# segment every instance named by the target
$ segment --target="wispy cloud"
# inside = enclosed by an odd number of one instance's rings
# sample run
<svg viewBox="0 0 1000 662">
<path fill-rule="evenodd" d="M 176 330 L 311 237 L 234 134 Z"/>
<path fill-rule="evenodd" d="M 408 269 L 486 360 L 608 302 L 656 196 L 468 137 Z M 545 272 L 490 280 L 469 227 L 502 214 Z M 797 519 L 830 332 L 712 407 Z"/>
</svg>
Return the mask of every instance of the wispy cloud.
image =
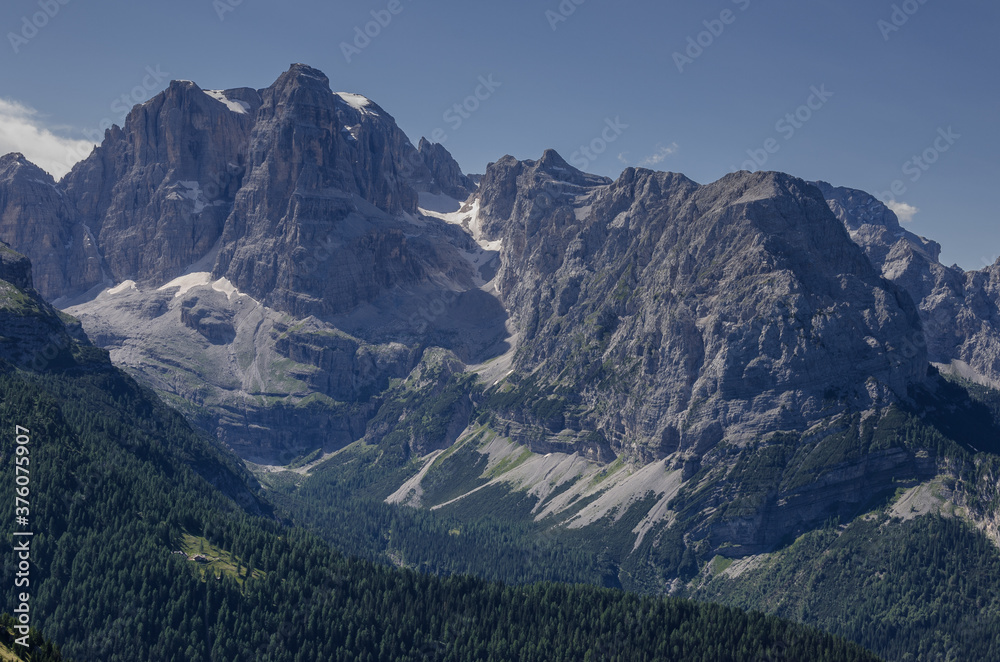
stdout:
<svg viewBox="0 0 1000 662">
<path fill-rule="evenodd" d="M 658 165 L 669 156 L 677 151 L 679 145 L 675 142 L 670 143 L 672 144 L 666 146 L 658 145 L 656 151 L 640 160 L 637 164 L 641 167 L 652 167 Z"/>
<path fill-rule="evenodd" d="M 37 111 L 15 100 L 0 98 L 0 155 L 12 152 L 20 152 L 31 161 L 58 179 L 67 173 L 75 163 L 86 157 L 94 145 L 91 141 L 67 138 L 56 134 L 47 126 Z"/>
<path fill-rule="evenodd" d="M 901 223 L 908 223 L 912 222 L 914 215 L 919 212 L 919 209 L 907 203 L 894 201 L 886 202 L 887 207 L 894 212 Z"/>
</svg>

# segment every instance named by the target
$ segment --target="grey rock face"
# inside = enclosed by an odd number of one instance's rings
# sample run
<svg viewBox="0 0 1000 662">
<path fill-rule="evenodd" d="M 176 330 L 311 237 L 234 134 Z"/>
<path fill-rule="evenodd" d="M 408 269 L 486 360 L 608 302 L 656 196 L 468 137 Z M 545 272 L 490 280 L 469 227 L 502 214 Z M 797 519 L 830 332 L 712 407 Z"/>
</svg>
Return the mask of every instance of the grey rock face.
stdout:
<svg viewBox="0 0 1000 662">
<path fill-rule="evenodd" d="M 361 96 L 332 94 L 326 75 L 303 65 L 295 65 L 264 93 L 250 142 L 248 172 L 225 228 L 215 273 L 232 281 L 238 288 L 276 308 L 300 316 L 343 313 L 395 287 L 416 284 L 445 267 L 436 261 L 435 251 L 392 215 L 416 213 L 417 193 L 402 176 L 403 164 L 417 153 L 388 113 Z"/>
<path fill-rule="evenodd" d="M 909 297 L 882 279 L 828 208 L 818 190 L 797 178 L 775 173 L 736 173 L 703 187 L 680 175 L 628 169 L 613 183 L 576 171 L 550 151 L 539 162 L 520 162 L 508 157 L 490 166 L 480 185 L 481 223 L 486 236 L 504 240 L 497 286 L 522 337 L 516 368 L 560 396 L 565 427 L 603 428 L 614 447 L 628 446 L 648 459 L 680 450 L 700 454 L 722 439 L 749 439 L 764 430 L 800 429 L 849 407 L 860 410 L 906 397 L 907 388 L 926 374 L 926 352 L 903 353 L 902 342 L 920 330 L 917 313 Z"/>
<path fill-rule="evenodd" d="M 167 90 L 131 110 L 123 128 L 113 127 L 92 155 L 80 163 L 59 184 L 20 157 L 6 156 L 0 176 L 0 237 L 32 255 L 39 289 L 49 300 L 67 300 L 98 284 L 131 280 L 154 287 L 182 274 L 197 262 L 272 307 L 301 316 L 342 314 L 389 291 L 455 276 L 455 266 L 399 216 L 417 215 L 417 190 L 422 186 L 467 198 L 471 185 L 442 146 L 426 144 L 423 153 L 413 146 L 388 113 L 363 96 L 332 92 L 326 75 L 310 67 L 296 63 L 267 89 L 203 90 L 191 81 L 172 81 Z"/>
<path fill-rule="evenodd" d="M 418 151 L 431 177 L 424 190 L 433 193 L 442 193 L 460 201 L 466 200 L 476 189 L 476 185 L 470 178 L 463 174 L 460 167 L 448 151 L 441 144 L 428 142 L 425 138 L 421 138 L 418 147 Z"/>
<path fill-rule="evenodd" d="M 944 365 L 964 377 L 989 384 L 1000 385 L 1000 298 L 997 293 L 997 277 L 1000 267 L 996 264 L 968 274 L 956 266 L 948 267 L 939 262 L 940 245 L 907 231 L 900 226 L 894 213 L 869 193 L 818 182 L 819 187 L 831 208 L 882 275 L 904 289 L 918 306 L 923 330 L 908 340 L 912 346 L 926 347 L 930 361 Z"/>
<path fill-rule="evenodd" d="M 60 184 L 82 218 L 92 225 L 115 282 L 131 279 L 141 282 L 165 282 L 208 253 L 218 241 L 245 171 L 247 141 L 260 100 L 252 90 L 226 91 L 215 96 L 231 93 L 248 101 L 231 100 L 228 105 L 188 81 L 172 81 L 168 89 L 131 111 L 122 129 L 115 127 L 106 132 L 104 143 L 87 159 L 77 165 Z"/>
<path fill-rule="evenodd" d="M 50 175 L 28 161 L 21 154 L 15 153 L 0 157 L 0 240 L 17 247 L 32 260 L 36 289 L 49 301 L 71 293 L 79 293 L 104 282 L 103 261 L 96 242 L 88 227 L 81 220 L 61 189 Z"/>
<path fill-rule="evenodd" d="M 109 255 L 107 272 L 115 282 L 135 281 L 71 308 L 94 339 L 124 365 L 248 459 L 277 463 L 318 447 L 330 451 L 361 437 L 390 379 L 405 377 L 420 358 L 420 348 L 431 342 L 451 348 L 467 360 L 503 337 L 503 308 L 479 287 L 491 256 L 459 227 L 417 213 L 418 190 L 452 191 L 468 184 L 450 155 L 438 145 L 416 150 L 386 111 L 359 95 L 332 92 L 325 74 L 304 65 L 294 65 L 268 89 L 203 90 L 189 81 L 174 81 L 166 91 L 132 110 L 123 128 L 109 130 L 102 145 L 51 191 L 66 199 L 70 217 L 88 219 L 96 233 L 95 247 Z M 156 288 L 189 271 L 196 285 L 178 298 Z"/>
</svg>

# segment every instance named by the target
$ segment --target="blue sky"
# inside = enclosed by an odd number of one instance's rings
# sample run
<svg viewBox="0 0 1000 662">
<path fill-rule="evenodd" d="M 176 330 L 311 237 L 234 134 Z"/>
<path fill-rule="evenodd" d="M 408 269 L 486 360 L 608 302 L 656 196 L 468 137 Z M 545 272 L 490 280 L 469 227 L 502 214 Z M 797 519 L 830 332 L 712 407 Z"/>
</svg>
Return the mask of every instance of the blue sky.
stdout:
<svg viewBox="0 0 1000 662">
<path fill-rule="evenodd" d="M 86 152 L 84 140 L 104 123 L 123 121 L 125 107 L 154 95 L 173 78 L 194 80 L 204 88 L 266 87 L 292 62 L 305 62 L 326 72 L 335 90 L 364 93 L 390 112 L 413 140 L 437 133 L 467 172 L 482 172 L 488 163 L 506 154 L 535 159 L 549 146 L 588 171 L 615 177 L 629 164 L 680 172 L 704 184 L 739 168 L 771 169 L 867 190 L 893 202 L 911 230 L 941 242 L 944 260 L 972 270 L 995 261 L 1000 251 L 996 190 L 1000 175 L 1000 89 L 998 85 L 1000 5 L 974 0 L 710 1 L 511 0 L 507 2 L 402 0 L 339 2 L 240 0 L 177 0 L 166 4 L 115 0 L 6 0 L 0 9 L 0 152 L 19 150 L 54 172 L 65 168 L 67 147 Z"/>
</svg>

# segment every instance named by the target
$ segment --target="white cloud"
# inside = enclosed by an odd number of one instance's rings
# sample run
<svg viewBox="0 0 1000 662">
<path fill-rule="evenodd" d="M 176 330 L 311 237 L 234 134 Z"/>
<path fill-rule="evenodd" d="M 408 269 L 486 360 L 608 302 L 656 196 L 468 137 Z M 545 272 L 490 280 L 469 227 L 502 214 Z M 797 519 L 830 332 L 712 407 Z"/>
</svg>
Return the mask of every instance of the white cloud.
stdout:
<svg viewBox="0 0 1000 662">
<path fill-rule="evenodd" d="M 94 145 L 91 141 L 66 138 L 53 133 L 44 123 L 36 110 L 13 100 L 0 98 L 0 155 L 12 152 L 21 152 L 28 159 L 51 174 L 58 180 L 70 170 L 74 164 L 89 155 Z"/>
<path fill-rule="evenodd" d="M 627 156 L 629 152 L 623 152 L 617 155 L 617 157 L 619 161 L 626 165 L 628 165 L 630 162 Z"/>
<path fill-rule="evenodd" d="M 674 142 L 667 146 L 660 145 L 654 153 L 642 159 L 637 164 L 642 167 L 650 167 L 655 166 L 662 162 L 670 155 L 676 152 L 678 148 L 678 144 Z"/>
<path fill-rule="evenodd" d="M 891 201 L 886 203 L 886 206 L 895 213 L 898 219 L 902 223 L 907 223 L 912 222 L 914 215 L 918 213 L 919 209 L 909 204 L 902 202 Z"/>
</svg>

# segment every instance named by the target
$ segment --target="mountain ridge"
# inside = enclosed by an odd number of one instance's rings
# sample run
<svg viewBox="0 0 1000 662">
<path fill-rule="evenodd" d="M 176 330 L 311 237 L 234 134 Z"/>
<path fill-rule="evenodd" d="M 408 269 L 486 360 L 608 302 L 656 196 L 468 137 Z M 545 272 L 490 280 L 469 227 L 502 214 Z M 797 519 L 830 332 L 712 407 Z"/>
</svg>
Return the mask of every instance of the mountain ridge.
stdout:
<svg viewBox="0 0 1000 662">
<path fill-rule="evenodd" d="M 926 527 L 983 550 L 1000 541 L 995 484 L 999 399 L 985 386 L 998 369 L 1000 263 L 970 274 L 939 264 L 939 245 L 906 231 L 891 211 L 866 193 L 775 172 L 736 172 L 704 185 L 678 174 L 629 167 L 615 179 L 584 173 L 550 149 L 536 159 L 499 158 L 479 177 L 466 176 L 442 146 L 410 141 L 384 109 L 362 95 L 333 92 L 326 74 L 297 63 L 265 89 L 203 90 L 192 81 L 176 81 L 107 133 L 101 146 L 57 184 L 15 155 L 0 159 L 0 238 L 40 256 L 32 275 L 23 258 L 0 255 L 12 331 L 33 313 L 80 336 L 65 358 L 112 359 L 238 455 L 294 518 L 358 552 L 410 568 L 480 571 L 494 558 L 515 578 L 511 559 L 549 559 L 575 544 L 578 556 L 559 556 L 559 575 L 652 593 L 695 594 L 719 577 L 735 582 L 710 591 L 730 599 L 767 581 L 753 572 L 743 585 L 737 571 L 792 557 L 798 543 L 885 527 L 896 536 L 916 518 L 956 517 L 957 527 Z M 872 639 L 857 620 L 831 609 L 822 623 L 852 623 L 848 635 L 897 654 L 899 641 L 918 641 L 953 656 L 974 648 L 944 631 L 902 631 Z M 29 284 L 76 316 L 99 350 L 37 294 L 23 294 Z M 951 608 L 963 623 L 972 612 L 964 592 Z M 21 364 L 39 350 L 0 344 Z M 947 601 L 943 583 L 927 576 L 928 588 Z M 959 550 L 943 550 L 949 564 L 967 562 Z M 909 609 L 916 598 L 891 594 Z"/>
</svg>

